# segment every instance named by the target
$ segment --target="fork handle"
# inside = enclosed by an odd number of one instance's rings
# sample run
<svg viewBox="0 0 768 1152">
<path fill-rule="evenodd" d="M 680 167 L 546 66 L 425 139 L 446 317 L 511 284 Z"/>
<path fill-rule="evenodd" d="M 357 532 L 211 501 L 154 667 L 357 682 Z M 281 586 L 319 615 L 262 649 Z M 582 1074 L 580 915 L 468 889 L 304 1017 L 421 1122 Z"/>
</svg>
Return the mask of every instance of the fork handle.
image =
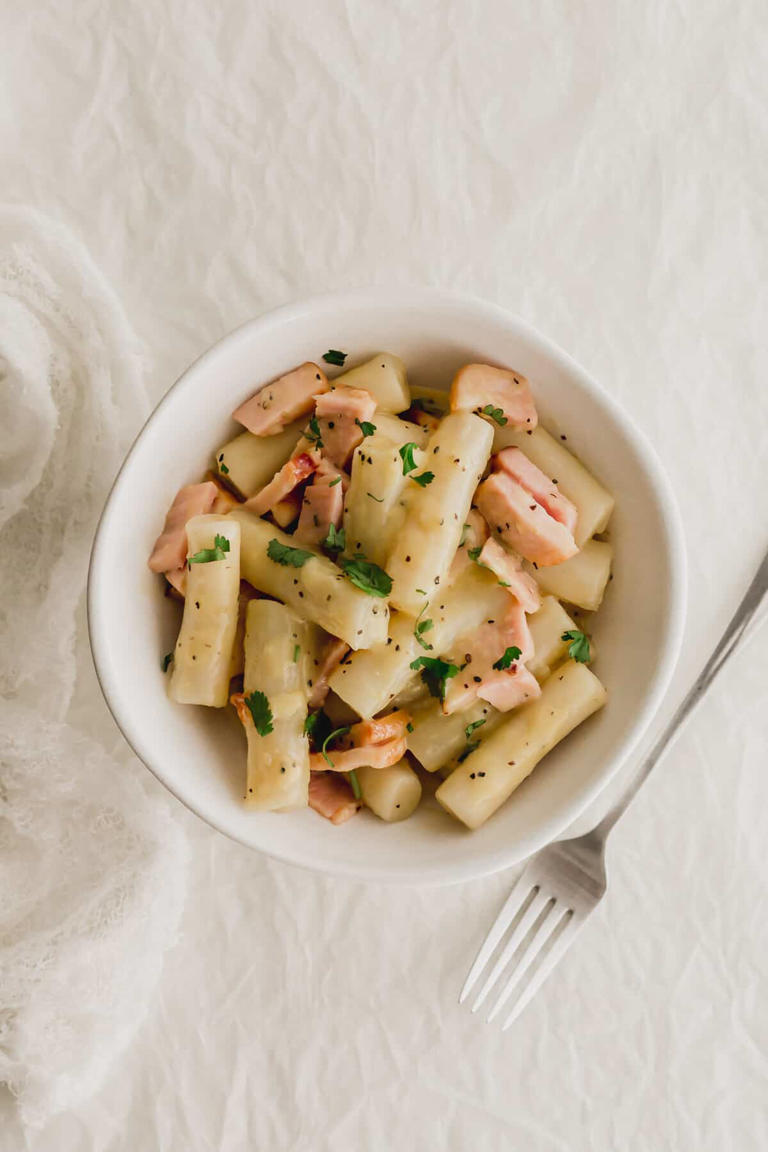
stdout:
<svg viewBox="0 0 768 1152">
<path fill-rule="evenodd" d="M 718 644 L 692 687 L 657 740 L 623 795 L 594 829 L 590 836 L 604 841 L 613 827 L 628 808 L 643 784 L 723 666 L 735 650 L 768 591 L 768 551 L 762 561 L 754 578 Z"/>
</svg>

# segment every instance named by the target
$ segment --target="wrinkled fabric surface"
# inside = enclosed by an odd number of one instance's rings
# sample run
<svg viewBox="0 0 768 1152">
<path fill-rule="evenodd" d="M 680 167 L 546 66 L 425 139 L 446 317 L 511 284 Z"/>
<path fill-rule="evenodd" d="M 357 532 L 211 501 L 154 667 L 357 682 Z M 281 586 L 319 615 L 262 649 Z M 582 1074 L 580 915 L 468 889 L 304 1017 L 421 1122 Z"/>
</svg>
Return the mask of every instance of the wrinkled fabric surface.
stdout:
<svg viewBox="0 0 768 1152">
<path fill-rule="evenodd" d="M 212 340 L 266 307 L 310 292 L 365 283 L 430 283 L 474 292 L 518 312 L 568 350 L 614 394 L 654 441 L 679 495 L 690 561 L 690 608 L 684 654 L 667 702 L 669 712 L 708 655 L 768 542 L 768 354 L 764 337 L 768 275 L 764 195 L 768 180 L 768 17 L 759 0 L 617 3 L 306 0 L 205 4 L 200 0 L 150 0 L 140 4 L 0 0 L 5 59 L 0 79 L 0 143 L 4 198 L 47 211 L 83 238 L 152 357 L 146 378 L 153 401 Z M 514 878 L 504 876 L 438 891 L 395 891 L 322 878 L 272 863 L 232 844 L 177 808 L 191 847 L 190 891 L 178 943 L 168 957 L 152 1012 L 96 1096 L 37 1131 L 23 1132 L 11 1101 L 3 1101 L 2 1152 L 149 1149 L 281 1152 L 424 1149 L 541 1152 L 756 1152 L 768 1146 L 768 1000 L 766 631 L 750 639 L 612 837 L 608 898 L 518 1024 L 503 1037 L 455 1003 L 467 966 Z M 84 664 L 71 712 L 129 764 Z"/>
</svg>

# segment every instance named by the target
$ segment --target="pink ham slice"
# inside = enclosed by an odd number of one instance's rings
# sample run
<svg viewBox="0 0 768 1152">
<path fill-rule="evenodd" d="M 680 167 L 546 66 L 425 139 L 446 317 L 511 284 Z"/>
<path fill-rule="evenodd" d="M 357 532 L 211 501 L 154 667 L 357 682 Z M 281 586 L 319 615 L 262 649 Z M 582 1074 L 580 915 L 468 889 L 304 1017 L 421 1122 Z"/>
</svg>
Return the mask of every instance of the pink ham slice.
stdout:
<svg viewBox="0 0 768 1152">
<path fill-rule="evenodd" d="M 539 693 L 536 681 L 531 684 L 523 663 L 533 655 L 533 643 L 524 611 L 518 603 L 510 600 L 503 618 L 487 620 L 457 646 L 453 656 L 454 662 L 464 666 L 456 677 L 450 681 L 442 711 L 448 714 L 466 709 L 478 698 L 487 700 L 503 711 L 521 702 L 523 692 L 528 690 L 530 698 Z M 508 669 L 495 669 L 492 665 L 501 658 L 510 647 L 519 648 L 521 655 Z M 526 686 L 524 690 L 517 691 L 509 681 L 515 681 L 519 675 Z M 500 707 L 505 700 L 512 700 L 506 707 Z"/>
<path fill-rule="evenodd" d="M 364 438 L 359 424 L 371 420 L 375 412 L 376 402 L 373 396 L 366 390 L 342 387 L 316 397 L 315 414 L 317 418 L 323 447 L 323 455 L 340 469 L 346 465 L 355 449 Z"/>
<path fill-rule="evenodd" d="M 508 551 L 496 540 L 489 538 L 482 547 L 478 559 L 479 563 L 489 569 L 517 600 L 525 612 L 530 614 L 538 610 L 541 603 L 539 588 L 535 580 L 523 569 L 520 557 Z"/>
<path fill-rule="evenodd" d="M 153 572 L 162 573 L 185 567 L 187 548 L 186 524 L 193 516 L 210 513 L 218 494 L 217 486 L 213 482 L 207 481 L 203 483 L 185 486 L 176 495 L 167 514 L 162 532 L 156 541 L 148 562 L 149 567 Z"/>
<path fill-rule="evenodd" d="M 350 650 L 350 646 L 343 641 L 332 636 L 323 651 L 317 671 L 313 678 L 312 691 L 308 701 L 310 709 L 316 709 L 323 706 L 329 690 L 328 681 L 331 675 L 339 665 L 344 657 Z"/>
<path fill-rule="evenodd" d="M 488 677 L 478 690 L 478 697 L 485 700 L 499 711 L 506 712 L 529 700 L 536 699 L 542 692 L 536 679 L 523 664 L 513 665 L 509 672 L 497 671 Z"/>
<path fill-rule="evenodd" d="M 509 447 L 498 453 L 493 459 L 494 466 L 505 472 L 518 482 L 556 520 L 565 526 L 572 535 L 576 532 L 577 510 L 574 504 L 558 491 L 556 483 L 543 472 L 518 447 Z"/>
<path fill-rule="evenodd" d="M 369 720 L 362 721 L 352 725 L 344 743 L 356 748 L 377 745 L 399 738 L 405 738 L 407 726 L 410 722 L 412 716 L 406 710 L 400 709 L 383 716 Z"/>
<path fill-rule="evenodd" d="M 578 549 L 571 533 L 565 526 L 555 519 L 515 480 L 504 471 L 494 473 L 479 485 L 475 497 L 476 503 L 493 533 L 499 536 L 508 546 L 531 562 L 541 566 L 549 566 L 561 563 L 577 553 Z"/>
<path fill-rule="evenodd" d="M 361 805 L 354 797 L 351 787 L 343 777 L 334 772 L 312 771 L 310 775 L 309 792 L 309 806 L 336 825 L 343 823 L 357 813 Z"/>
<path fill-rule="evenodd" d="M 480 414 L 487 405 L 501 409 L 506 422 L 514 427 L 532 430 L 537 426 L 538 418 L 529 382 L 524 376 L 509 369 L 493 367 L 485 364 L 470 364 L 461 368 L 453 379 L 450 392 L 450 411 L 468 411 Z"/>
<path fill-rule="evenodd" d="M 315 396 L 326 391 L 330 385 L 325 374 L 316 363 L 307 362 L 262 388 L 233 412 L 233 417 L 254 435 L 263 436 L 277 434 L 289 423 L 312 410 Z"/>
<path fill-rule="evenodd" d="M 320 547 L 326 538 L 331 524 L 336 528 L 340 526 L 342 517 L 344 500 L 343 485 L 340 479 L 321 475 L 318 470 L 312 484 L 307 487 L 304 492 L 299 520 L 295 535 L 298 540 L 313 547 Z"/>
<path fill-rule="evenodd" d="M 286 498 L 300 484 L 309 478 L 317 468 L 320 458 L 316 451 L 299 452 L 289 459 L 266 486 L 245 502 L 245 507 L 257 515 L 262 515 Z"/>
<path fill-rule="evenodd" d="M 310 755 L 310 769 L 314 771 L 323 771 L 348 772 L 367 766 L 378 769 L 388 767 L 398 762 L 405 754 L 407 745 L 405 737 L 396 737 L 385 742 L 346 749 L 334 749 L 326 752 L 332 762 L 330 765 L 321 752 Z"/>
<path fill-rule="evenodd" d="M 279 527 L 287 529 L 300 515 L 302 496 L 300 489 L 296 489 L 272 506 L 271 511 L 272 518 Z"/>
</svg>

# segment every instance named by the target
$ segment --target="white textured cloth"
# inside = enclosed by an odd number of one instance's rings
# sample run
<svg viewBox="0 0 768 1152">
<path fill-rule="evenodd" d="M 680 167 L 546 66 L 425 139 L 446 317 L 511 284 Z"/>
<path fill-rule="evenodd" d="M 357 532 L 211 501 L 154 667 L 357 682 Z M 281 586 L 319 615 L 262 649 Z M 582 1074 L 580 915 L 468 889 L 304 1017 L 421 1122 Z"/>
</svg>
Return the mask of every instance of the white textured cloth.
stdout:
<svg viewBox="0 0 768 1152">
<path fill-rule="evenodd" d="M 80 245 L 36 212 L 0 207 L 0 585 L 2 589 L 0 679 L 0 1080 L 13 1086 L 23 1119 L 39 1126 L 56 1113 L 81 1106 L 100 1084 L 146 1014 L 167 945 L 173 940 L 183 900 L 185 844 L 178 826 L 169 817 L 169 804 L 148 800 L 139 766 L 120 766 L 102 747 L 65 723 L 77 675 L 76 613 L 83 596 L 91 538 L 114 468 L 146 406 L 135 345 L 117 304 Z"/>
<path fill-rule="evenodd" d="M 712 647 L 764 550 L 768 520 L 768 351 L 766 347 L 767 19 L 764 0 L 615 0 L 418 0 L 145 1 L 139 4 L 0 0 L 3 32 L 0 121 L 4 195 L 61 218 L 85 240 L 153 358 L 147 378 L 153 402 L 212 340 L 264 308 L 305 293 L 369 282 L 424 282 L 471 291 L 515 310 L 566 348 L 612 391 L 654 441 L 679 495 L 690 558 L 690 613 L 684 656 L 668 702 L 678 698 Z M 25 1140 L 9 1103 L 2 1151 L 357 1152 L 763 1152 L 768 1145 L 768 918 L 766 906 L 768 815 L 765 632 L 733 660 L 695 720 L 613 835 L 608 900 L 515 1028 L 502 1037 L 455 1004 L 465 969 L 513 879 L 505 876 L 435 892 L 391 891 L 325 879 L 266 862 L 180 812 L 192 847 L 192 872 L 180 943 L 168 957 L 154 1010 L 98 1095 Z M 77 694 L 80 721 L 98 725 L 101 706 Z"/>
</svg>

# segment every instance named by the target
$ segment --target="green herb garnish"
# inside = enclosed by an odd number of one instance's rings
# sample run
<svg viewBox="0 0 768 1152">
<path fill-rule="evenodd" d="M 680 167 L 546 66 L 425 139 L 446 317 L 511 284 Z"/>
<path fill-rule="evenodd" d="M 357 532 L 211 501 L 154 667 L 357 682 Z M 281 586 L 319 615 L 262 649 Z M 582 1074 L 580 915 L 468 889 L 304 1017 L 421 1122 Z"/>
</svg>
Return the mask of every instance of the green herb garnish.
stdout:
<svg viewBox="0 0 768 1152">
<path fill-rule="evenodd" d="M 316 748 L 320 745 L 328 734 L 332 729 L 332 724 L 326 713 L 321 709 L 309 714 L 306 718 L 304 724 L 304 733 L 309 736 Z"/>
<path fill-rule="evenodd" d="M 322 545 L 329 551 L 334 552 L 340 552 L 344 550 L 345 546 L 345 528 L 337 529 L 331 522 L 327 535 Z"/>
<path fill-rule="evenodd" d="M 219 466 L 219 469 L 222 474 L 228 475 L 230 470 L 227 465 L 222 462 Z"/>
<path fill-rule="evenodd" d="M 413 480 L 422 487 L 425 487 L 431 483 L 434 479 L 434 473 L 430 471 L 426 471 L 418 475 L 412 476 Z"/>
<path fill-rule="evenodd" d="M 167 672 L 169 666 L 173 659 L 173 653 L 167 653 L 164 657 L 162 663 L 162 668 L 163 674 Z"/>
<path fill-rule="evenodd" d="M 512 646 L 507 647 L 503 655 L 496 661 L 492 665 L 493 669 L 498 670 L 504 670 L 509 669 L 513 662 L 517 661 L 521 655 L 521 651 L 519 647 Z"/>
<path fill-rule="evenodd" d="M 371 436 L 376 432 L 376 425 L 367 421 L 360 421 L 359 418 L 355 418 L 355 423 L 361 430 L 364 438 Z"/>
<path fill-rule="evenodd" d="M 459 668 L 454 664 L 435 658 L 420 656 L 410 663 L 410 669 L 415 670 L 420 670 L 421 678 L 432 696 L 442 701 L 445 699 L 447 681 L 458 674 Z"/>
<path fill-rule="evenodd" d="M 416 640 L 425 650 L 429 651 L 433 650 L 433 645 L 427 642 L 423 638 L 423 634 L 433 629 L 433 621 L 430 619 L 421 620 L 420 617 L 427 608 L 428 604 L 425 604 L 417 618 L 414 634 Z"/>
<path fill-rule="evenodd" d="M 301 650 L 299 644 L 295 644 L 293 652 L 293 662 L 297 664 Z"/>
<path fill-rule="evenodd" d="M 324 446 L 317 417 L 314 414 L 309 421 L 308 428 L 304 430 L 304 436 L 318 450 Z"/>
<path fill-rule="evenodd" d="M 331 365 L 343 367 L 348 354 L 338 350 L 331 349 L 322 355 L 322 360 Z"/>
<path fill-rule="evenodd" d="M 422 589 L 418 588 L 414 590 L 419 594 L 427 596 L 427 592 Z"/>
<path fill-rule="evenodd" d="M 341 483 L 342 478 L 339 474 L 336 478 L 329 482 L 328 487 L 333 487 Z"/>
<path fill-rule="evenodd" d="M 346 774 L 350 783 L 355 799 L 359 801 L 362 797 L 361 790 L 356 770 L 352 770 Z"/>
<path fill-rule="evenodd" d="M 408 442 L 400 447 L 399 452 L 402 461 L 403 475 L 407 475 L 410 472 L 414 471 L 418 466 L 413 458 L 413 451 L 419 447 L 415 442 Z"/>
<path fill-rule="evenodd" d="M 380 503 L 384 503 L 384 498 L 379 498 L 375 496 L 374 496 L 370 491 L 366 494 L 375 501 Z"/>
<path fill-rule="evenodd" d="M 473 732 L 478 728 L 482 726 L 486 723 L 486 719 L 481 719 L 468 724 L 465 728 L 465 739 L 469 742 Z"/>
<path fill-rule="evenodd" d="M 392 587 L 392 579 L 381 567 L 365 559 L 362 554 L 357 554 L 354 559 L 341 560 L 341 566 L 345 574 L 352 584 L 370 595 L 383 598 L 389 595 Z"/>
<path fill-rule="evenodd" d="M 568 652 L 570 658 L 580 663 L 588 663 L 591 659 L 589 638 L 582 631 L 574 630 L 570 630 L 562 633 L 561 640 L 566 641 L 570 641 Z"/>
<path fill-rule="evenodd" d="M 470 559 L 476 562 L 479 560 L 479 557 L 483 547 L 476 547 L 468 550 L 468 555 Z"/>
<path fill-rule="evenodd" d="M 415 730 L 413 724 L 409 721 L 406 725 L 406 732 L 411 733 Z"/>
<path fill-rule="evenodd" d="M 267 553 L 268 557 L 275 562 L 284 566 L 301 567 L 310 559 L 314 557 L 314 553 L 282 544 L 278 539 L 274 538 L 268 542 Z"/>
<path fill-rule="evenodd" d="M 250 711 L 256 731 L 262 737 L 273 732 L 273 716 L 267 696 L 262 692 L 257 690 L 244 697 L 244 701 Z"/>
<path fill-rule="evenodd" d="M 230 542 L 226 537 L 216 534 L 214 541 L 214 548 L 202 549 L 188 559 L 190 565 L 194 563 L 206 563 L 225 559 L 225 554 L 230 551 Z"/>
<path fill-rule="evenodd" d="M 500 426 L 504 426 L 508 421 L 501 408 L 494 407 L 491 403 L 481 409 L 483 414 L 490 417 Z"/>
<path fill-rule="evenodd" d="M 327 752 L 327 747 L 330 741 L 336 737 L 346 734 L 350 730 L 349 726 L 344 726 L 330 732 L 323 741 L 321 749 L 321 754 L 332 769 L 334 764 Z"/>
</svg>

